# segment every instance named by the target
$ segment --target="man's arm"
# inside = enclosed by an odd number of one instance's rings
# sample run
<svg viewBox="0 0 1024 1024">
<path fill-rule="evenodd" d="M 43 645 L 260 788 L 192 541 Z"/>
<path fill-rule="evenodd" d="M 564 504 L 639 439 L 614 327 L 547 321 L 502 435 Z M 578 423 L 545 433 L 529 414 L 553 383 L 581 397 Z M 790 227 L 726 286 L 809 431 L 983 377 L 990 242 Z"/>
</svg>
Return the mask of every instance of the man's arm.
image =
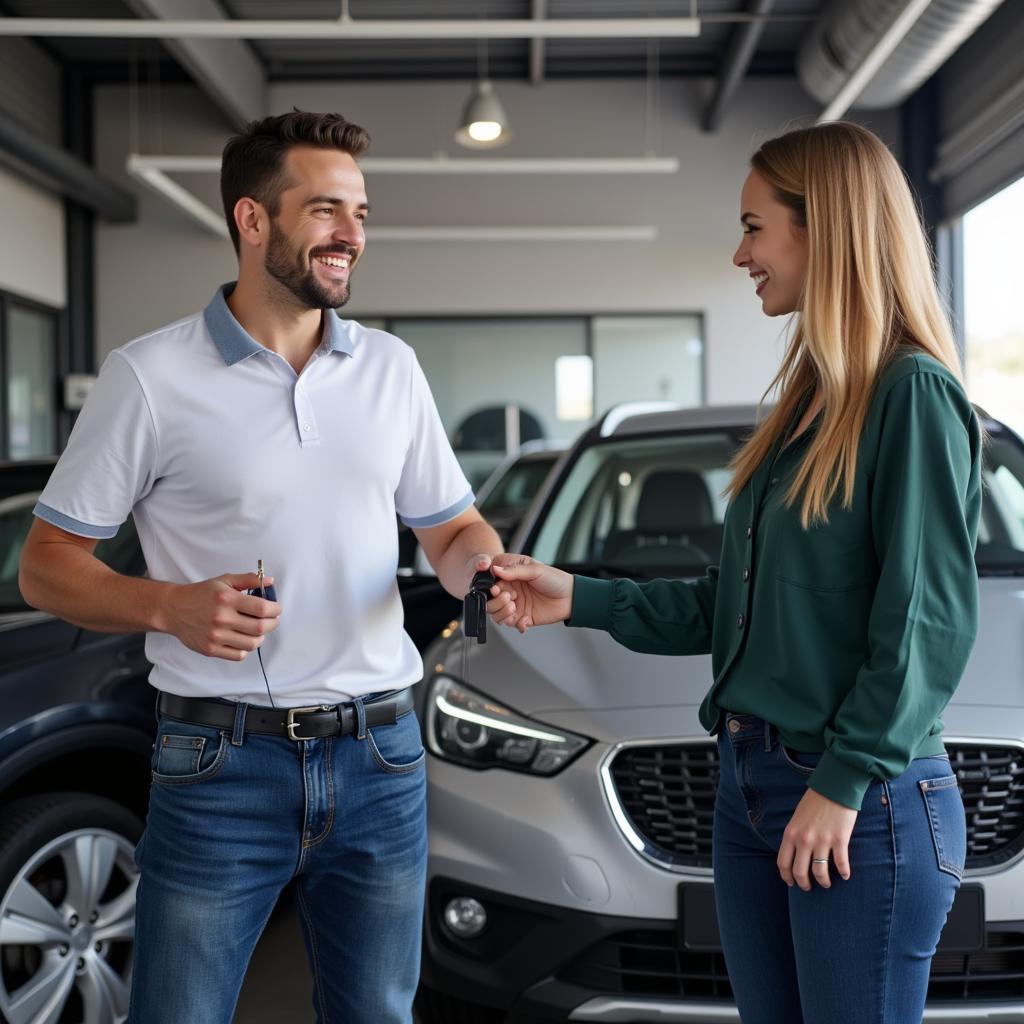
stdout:
<svg viewBox="0 0 1024 1024">
<path fill-rule="evenodd" d="M 119 633 L 149 631 L 170 633 L 191 649 L 208 656 L 239 661 L 263 642 L 263 636 L 277 627 L 281 605 L 245 594 L 245 590 L 259 585 L 256 573 L 228 574 L 194 584 L 180 585 L 117 574 L 93 554 L 99 540 L 71 533 L 37 518 L 24 543 L 19 570 L 19 587 L 27 603 L 91 631 Z"/>
<path fill-rule="evenodd" d="M 427 558 L 446 590 L 454 597 L 462 599 L 468 591 L 475 572 L 489 568 L 492 558 L 505 550 L 496 532 L 483 519 L 474 505 L 453 519 L 437 526 L 417 528 L 413 530 Z"/>
</svg>

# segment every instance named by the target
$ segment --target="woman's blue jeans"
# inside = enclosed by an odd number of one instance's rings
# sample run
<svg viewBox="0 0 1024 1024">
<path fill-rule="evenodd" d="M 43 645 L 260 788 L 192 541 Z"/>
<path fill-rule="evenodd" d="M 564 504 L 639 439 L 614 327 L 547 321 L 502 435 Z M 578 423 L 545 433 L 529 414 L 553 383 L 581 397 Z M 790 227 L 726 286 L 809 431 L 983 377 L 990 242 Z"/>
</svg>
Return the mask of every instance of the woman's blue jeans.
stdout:
<svg viewBox="0 0 1024 1024">
<path fill-rule="evenodd" d="M 136 857 L 141 870 L 129 1024 L 230 1024 L 247 964 L 282 888 L 295 878 L 298 910 L 313 976 L 313 1002 L 321 1024 L 411 1024 L 411 1006 L 418 981 L 426 858 L 424 753 L 415 714 L 409 712 L 395 724 L 366 729 L 364 734 L 293 742 L 288 738 L 197 726 L 162 717 L 156 737 L 149 814 Z"/>
<path fill-rule="evenodd" d="M 894 781 L 872 783 L 867 792 L 849 844 L 850 880 L 844 881 L 830 863 L 832 887 L 825 890 L 812 880 L 811 892 L 785 885 L 775 864 L 784 830 L 803 795 L 820 754 L 798 754 L 783 747 L 773 726 L 752 715 L 728 715 L 718 738 L 721 772 L 714 817 L 713 859 L 716 904 L 729 976 L 743 1024 L 921 1024 L 931 960 L 962 876 L 966 853 L 966 822 L 962 801 L 947 756 L 918 758 Z"/>
</svg>

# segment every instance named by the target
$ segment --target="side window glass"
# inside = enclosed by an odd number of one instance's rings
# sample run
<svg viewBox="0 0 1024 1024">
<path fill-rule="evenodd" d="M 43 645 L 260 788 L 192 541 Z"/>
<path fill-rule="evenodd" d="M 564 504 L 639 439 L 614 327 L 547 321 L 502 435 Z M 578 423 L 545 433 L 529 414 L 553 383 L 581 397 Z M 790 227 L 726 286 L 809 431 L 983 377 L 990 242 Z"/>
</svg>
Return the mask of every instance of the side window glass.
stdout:
<svg viewBox="0 0 1024 1024">
<path fill-rule="evenodd" d="M 25 540 L 34 520 L 33 510 L 41 492 L 34 491 L 9 496 L 0 500 L 0 613 L 27 611 L 29 607 L 22 597 L 18 584 L 18 572 L 20 559 Z M 99 541 L 95 555 L 117 572 L 125 574 L 141 574 L 145 569 L 133 520 L 130 516 L 112 539 Z"/>
<path fill-rule="evenodd" d="M 0 612 L 14 612 L 28 610 L 28 606 L 22 597 L 18 585 L 18 568 L 24 541 L 34 518 L 32 512 L 38 497 L 38 491 L 10 496 L 0 500 Z"/>
</svg>

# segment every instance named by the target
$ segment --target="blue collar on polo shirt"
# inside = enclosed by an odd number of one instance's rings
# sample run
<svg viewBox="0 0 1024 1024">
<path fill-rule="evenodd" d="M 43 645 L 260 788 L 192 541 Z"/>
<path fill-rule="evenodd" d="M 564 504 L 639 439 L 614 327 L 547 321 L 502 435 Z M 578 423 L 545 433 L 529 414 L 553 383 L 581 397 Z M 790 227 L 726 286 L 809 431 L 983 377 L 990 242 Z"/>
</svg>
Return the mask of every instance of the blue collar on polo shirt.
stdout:
<svg viewBox="0 0 1024 1024">
<path fill-rule="evenodd" d="M 224 362 L 230 366 L 255 354 L 269 351 L 248 334 L 236 319 L 227 304 L 226 299 L 234 289 L 237 282 L 231 282 L 219 287 L 203 313 L 205 324 Z M 353 355 L 353 346 L 343 323 L 333 309 L 325 309 L 322 313 L 324 328 L 322 342 L 328 351 Z"/>
</svg>

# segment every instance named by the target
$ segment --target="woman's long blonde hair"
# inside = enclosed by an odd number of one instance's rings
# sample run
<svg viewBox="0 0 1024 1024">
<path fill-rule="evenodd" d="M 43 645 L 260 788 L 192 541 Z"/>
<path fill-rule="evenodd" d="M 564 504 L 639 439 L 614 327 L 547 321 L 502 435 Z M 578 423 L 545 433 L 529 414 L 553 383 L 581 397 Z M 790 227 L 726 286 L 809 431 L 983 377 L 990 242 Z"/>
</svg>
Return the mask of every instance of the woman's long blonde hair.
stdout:
<svg viewBox="0 0 1024 1024">
<path fill-rule="evenodd" d="M 822 420 L 785 497 L 788 508 L 800 501 L 803 527 L 828 522 L 827 509 L 841 489 L 843 507 L 851 507 L 860 436 L 878 379 L 901 345 L 931 354 L 960 379 L 960 361 L 947 315 L 937 292 L 928 247 L 915 203 L 900 167 L 885 145 L 871 132 L 850 122 L 835 122 L 791 131 L 760 146 L 750 163 L 808 234 L 808 266 L 795 327 L 780 369 L 765 394 L 778 389 L 778 403 L 732 461 L 733 476 L 725 494 L 735 499 L 802 405 L 818 388 L 823 396 Z"/>
</svg>

